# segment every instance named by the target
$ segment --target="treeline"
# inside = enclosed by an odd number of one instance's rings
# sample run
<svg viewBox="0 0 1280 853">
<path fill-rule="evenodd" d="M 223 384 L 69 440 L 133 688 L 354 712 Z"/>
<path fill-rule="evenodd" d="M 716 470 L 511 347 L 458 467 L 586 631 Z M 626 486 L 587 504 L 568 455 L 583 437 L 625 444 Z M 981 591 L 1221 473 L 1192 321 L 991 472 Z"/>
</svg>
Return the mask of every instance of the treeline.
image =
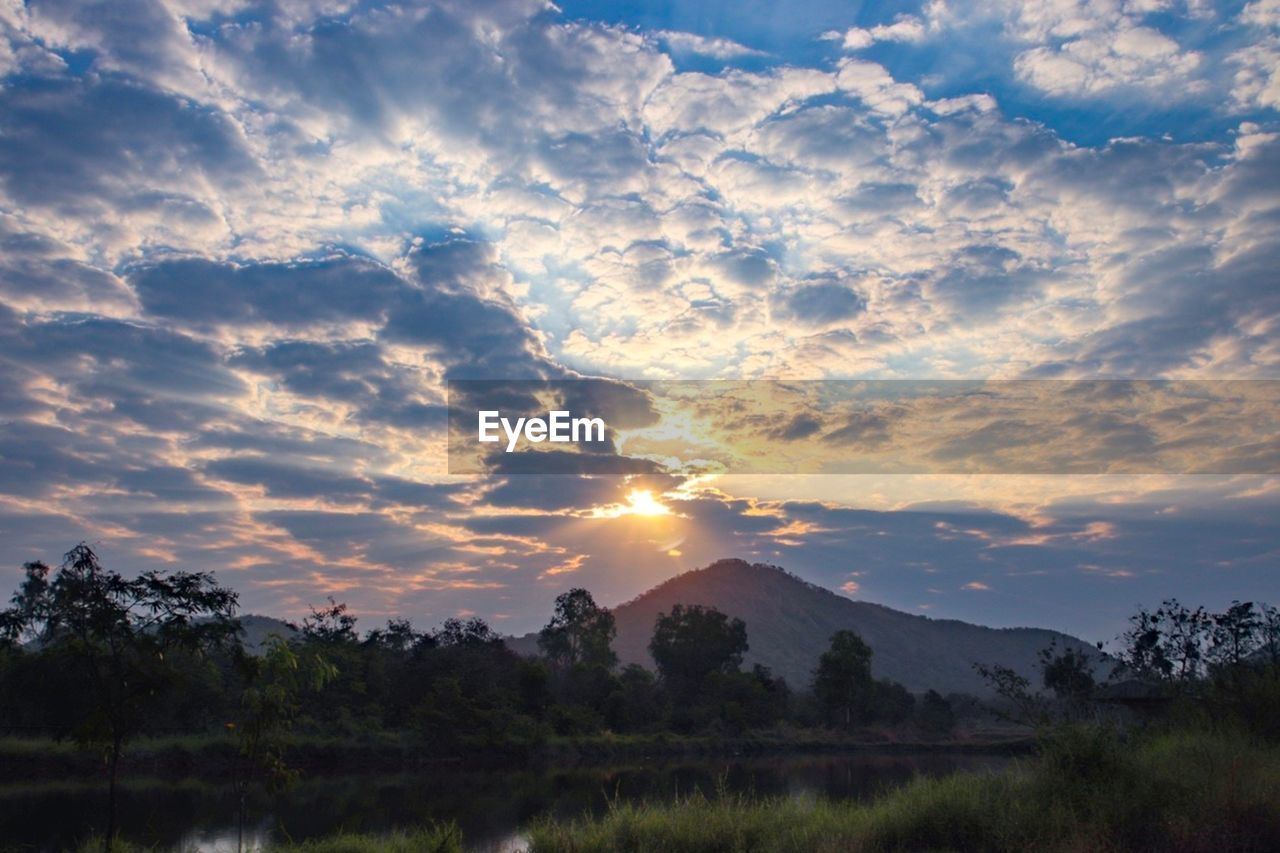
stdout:
<svg viewBox="0 0 1280 853">
<path fill-rule="evenodd" d="M 1099 658 L 1074 649 L 1045 648 L 1039 655 L 1039 684 L 1000 664 L 976 666 L 1002 701 L 997 710 L 1012 720 L 1041 730 L 1072 722 L 1135 722 L 1183 725 L 1201 723 L 1233 727 L 1270 740 L 1280 740 L 1280 610 L 1272 606 L 1237 601 L 1216 614 L 1202 607 L 1190 608 L 1171 598 L 1155 609 L 1141 608 L 1129 619 L 1129 628 L 1112 644 L 1109 670 L 1098 671 Z"/>
<path fill-rule="evenodd" d="M 760 664 L 744 671 L 741 663 L 749 645 L 747 625 L 710 607 L 677 605 L 657 618 L 650 647 L 656 670 L 617 664 L 614 617 L 581 588 L 558 596 L 552 617 L 540 633 L 538 658 L 518 656 L 482 619 L 449 619 L 435 631 L 420 631 L 402 619 L 362 633 L 345 605 L 333 601 L 260 649 L 246 650 L 235 614 L 237 595 L 204 573 L 148 574 L 132 581 L 104 568 L 90 548 L 80 545 L 54 570 L 40 563 L 27 564 L 24 583 L 0 621 L 6 644 L 0 655 L 0 727 L 9 734 L 48 734 L 104 743 L 110 751 L 137 735 L 218 732 L 262 741 L 246 746 L 260 762 L 270 740 L 285 730 L 340 737 L 388 730 L 411 733 L 423 751 L 442 755 L 527 749 L 551 737 L 619 733 L 740 734 L 786 723 L 807 727 L 913 726 L 925 734 L 946 734 L 955 719 L 950 702 L 934 692 L 919 700 L 900 684 L 871 678 L 871 649 L 853 632 L 840 631 L 816 666 L 814 683 L 796 690 Z"/>
</svg>

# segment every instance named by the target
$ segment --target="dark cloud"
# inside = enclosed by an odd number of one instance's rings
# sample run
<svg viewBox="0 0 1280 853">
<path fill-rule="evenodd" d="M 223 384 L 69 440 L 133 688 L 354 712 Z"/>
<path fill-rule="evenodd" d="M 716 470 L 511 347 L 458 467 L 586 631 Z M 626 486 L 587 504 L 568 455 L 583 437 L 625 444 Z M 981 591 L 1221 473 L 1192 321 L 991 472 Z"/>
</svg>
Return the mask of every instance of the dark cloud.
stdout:
<svg viewBox="0 0 1280 853">
<path fill-rule="evenodd" d="M 123 418 L 158 432 L 194 428 L 212 418 L 247 390 L 242 380 L 224 366 L 220 352 L 212 345 L 176 332 L 144 324 L 90 316 L 67 315 L 44 321 L 18 322 L 15 318 L 6 326 L 0 326 L 0 351 L 13 367 L 13 379 L 23 385 L 54 380 L 66 390 L 71 407 L 82 411 L 81 417 L 90 422 Z"/>
<path fill-rule="evenodd" d="M 824 441 L 842 445 L 860 446 L 869 449 L 879 447 L 888 443 L 892 437 L 892 426 L 894 418 L 883 409 L 854 412 L 847 417 L 842 425 L 823 436 Z"/>
<path fill-rule="evenodd" d="M 906 183 L 865 183 L 859 185 L 855 191 L 841 199 L 842 206 L 848 211 L 855 214 L 876 214 L 887 215 L 923 206 L 916 186 Z"/>
<path fill-rule="evenodd" d="M 948 190 L 944 204 L 953 212 L 962 215 L 978 215 L 999 210 L 1008 203 L 1008 196 L 1013 187 L 1012 183 L 1000 177 L 985 177 L 966 182 Z"/>
<path fill-rule="evenodd" d="M 778 264 L 765 250 L 754 248 L 738 248 L 718 255 L 711 260 L 712 267 L 728 279 L 744 286 L 762 288 L 771 286 L 778 278 Z"/>
<path fill-rule="evenodd" d="M 243 186 L 258 171 L 255 161 L 247 154 L 237 129 L 220 113 L 124 79 L 98 75 L 77 79 L 31 79 L 0 89 L 0 114 L 7 116 L 0 138 L 0 187 L 19 205 L 52 208 L 71 215 L 83 215 L 105 204 L 104 212 L 126 213 L 131 210 L 164 208 L 165 199 L 178 198 L 182 209 L 196 211 L 197 216 L 212 217 L 211 211 L 197 211 L 202 202 L 176 190 L 197 185 L 201 180 L 225 187 Z M 167 187 L 171 192 L 158 194 L 148 188 Z"/>
<path fill-rule="evenodd" d="M 379 321 L 406 298 L 409 289 L 405 282 L 377 262 L 348 255 L 288 263 L 258 262 L 238 264 L 197 258 L 172 260 L 136 267 L 128 277 L 148 314 L 198 325 L 219 324 L 250 325 L 260 323 L 289 329 L 323 323 L 343 325 L 359 321 Z"/>
<path fill-rule="evenodd" d="M 204 472 L 212 478 L 239 484 L 261 486 L 268 497 L 291 498 L 321 498 L 338 502 L 357 500 L 368 496 L 373 485 L 366 479 L 340 471 L 331 471 L 315 464 L 302 464 L 282 462 L 271 459 L 239 456 L 211 461 L 204 466 Z"/>
<path fill-rule="evenodd" d="M 130 307 L 134 299 L 121 280 L 112 274 L 75 258 L 70 248 L 48 236 L 25 230 L 13 218 L 0 215 L 0 295 L 18 304 L 31 303 L 61 308 L 84 309 L 91 305 L 98 310 Z"/>
<path fill-rule="evenodd" d="M 325 343 L 306 341 L 283 341 L 262 348 L 242 350 L 230 360 L 230 364 L 274 377 L 295 394 L 349 404 L 356 407 L 355 418 L 362 422 L 387 424 L 394 427 L 440 430 L 445 426 L 447 408 L 438 398 L 439 388 L 438 376 L 425 368 L 393 364 L 386 361 L 380 346 L 368 341 Z"/>
<path fill-rule="evenodd" d="M 424 346 L 432 356 L 444 362 L 449 378 L 537 378 L 548 370 L 540 343 L 512 304 L 496 292 L 488 293 L 494 276 L 501 280 L 507 275 L 493 262 L 492 249 L 474 241 L 460 239 L 419 246 L 408 256 L 421 288 L 406 291 L 379 336 L 389 342 Z"/>
<path fill-rule="evenodd" d="M 541 159 L 551 173 L 562 180 L 572 183 L 581 182 L 590 186 L 604 187 L 608 191 L 614 191 L 618 182 L 625 183 L 640 176 L 649 166 L 649 152 L 645 144 L 635 133 L 619 132 L 591 135 L 574 133 L 547 140 L 541 148 Z"/>
<path fill-rule="evenodd" d="M 455 502 L 473 488 L 467 484 L 451 483 L 424 483 L 397 477 L 377 477 L 373 479 L 376 502 L 382 505 L 392 505 L 431 509 L 447 508 L 462 509 Z"/>
<path fill-rule="evenodd" d="M 823 325 L 850 320 L 866 311 L 866 298 L 851 284 L 836 278 L 811 282 L 802 282 L 779 297 L 774 311 L 808 325 Z"/>
<path fill-rule="evenodd" d="M 812 415 L 798 414 L 784 425 L 768 432 L 769 437 L 784 441 L 795 441 L 807 438 L 819 432 L 822 427 L 822 421 Z"/>
<path fill-rule="evenodd" d="M 1034 265 L 1025 262 L 1019 253 L 999 245 L 969 245 L 955 255 L 951 264 L 925 289 L 928 297 L 946 307 L 949 315 L 968 322 L 996 322 L 1004 308 L 1031 299 L 1050 276 Z"/>
<path fill-rule="evenodd" d="M 648 475 L 663 475 L 665 471 L 661 464 L 651 460 L 621 456 L 605 453 L 579 453 L 557 450 L 507 453 L 499 449 L 486 458 L 486 471 L 495 476 L 520 475 L 589 475 L 593 476 Z"/>
<path fill-rule="evenodd" d="M 845 106 L 819 105 L 793 111 L 768 121 L 763 128 L 764 143 L 780 160 L 805 165 L 814 164 L 831 168 L 842 168 L 870 164 L 885 157 L 887 135 L 866 113 Z"/>
</svg>

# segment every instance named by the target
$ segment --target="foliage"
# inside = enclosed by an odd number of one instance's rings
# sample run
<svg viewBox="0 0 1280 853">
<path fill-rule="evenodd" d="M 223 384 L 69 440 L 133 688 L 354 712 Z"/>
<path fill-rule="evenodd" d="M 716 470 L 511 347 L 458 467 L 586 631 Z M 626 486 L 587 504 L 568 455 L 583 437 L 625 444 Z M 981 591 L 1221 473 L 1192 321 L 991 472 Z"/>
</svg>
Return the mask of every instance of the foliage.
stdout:
<svg viewBox="0 0 1280 853">
<path fill-rule="evenodd" d="M 472 617 L 465 620 L 454 618 L 447 619 L 434 636 L 434 644 L 444 648 L 478 648 L 503 644 L 502 637 L 492 630 L 484 620 L 477 617 Z"/>
<path fill-rule="evenodd" d="M 921 778 L 871 803 L 765 799 L 698 792 L 671 806 L 637 803 L 617 805 L 599 819 L 543 820 L 530 832 L 532 851 L 725 851 L 879 851 L 902 850 L 1072 851 L 1087 850 L 1169 851 L 1280 850 L 1280 752 L 1232 734 L 1186 733 L 1157 736 L 1125 746 L 1112 733 L 1082 726 L 1047 746 L 1041 757 L 999 774 L 958 774 L 938 779 Z"/>
<path fill-rule="evenodd" d="M 994 693 L 1004 701 L 1004 707 L 994 707 L 995 713 L 1001 718 L 1017 724 L 1040 728 L 1050 723 L 1052 719 L 1051 709 L 1044 697 L 1032 691 L 1030 680 L 1009 667 L 997 664 L 990 665 L 975 664 L 974 668 L 988 683 Z"/>
<path fill-rule="evenodd" d="M 854 631 L 843 630 L 835 633 L 831 638 L 829 650 L 820 657 L 815 675 L 814 693 L 828 714 L 839 720 L 846 726 L 865 721 L 869 716 L 872 692 L 874 688 L 871 672 L 872 650 Z"/>
<path fill-rule="evenodd" d="M 930 734 L 939 735 L 950 734 L 956 723 L 955 713 L 950 702 L 936 691 L 930 690 L 923 695 L 918 716 L 920 727 Z"/>
<path fill-rule="evenodd" d="M 227 643 L 239 629 L 234 617 L 237 594 L 216 584 L 211 574 L 182 572 L 168 574 L 152 571 L 131 579 L 104 568 L 91 548 L 83 543 L 69 551 L 55 574 L 43 563 L 35 562 L 24 565 L 25 577 L 9 608 L 0 615 L 0 632 L 13 643 L 25 637 L 37 643 L 47 656 L 65 660 L 82 674 L 87 684 L 85 713 L 77 722 L 72 734 L 81 742 L 102 747 L 108 767 L 109 795 L 106 841 L 109 850 L 115 834 L 116 788 L 119 760 L 126 742 L 142 728 L 152 705 L 196 668 L 193 661 Z"/>
<path fill-rule="evenodd" d="M 1206 678 L 1218 676 L 1231 677 L 1234 671 L 1258 659 L 1280 662 L 1280 613 L 1273 607 L 1246 602 L 1235 601 L 1222 613 L 1211 613 L 1200 607 L 1189 609 L 1175 599 L 1168 599 L 1154 611 L 1142 608 L 1130 618 L 1130 628 L 1120 638 L 1116 654 L 1119 671 L 1142 678 L 1169 682 L 1183 691 L 1203 684 Z"/>
<path fill-rule="evenodd" d="M 285 735 L 292 727 L 301 710 L 304 695 L 319 691 L 337 675 L 337 669 L 326 660 L 322 652 L 306 645 L 296 648 L 279 636 L 272 636 L 262 654 L 255 656 L 238 656 L 245 683 L 241 697 L 239 719 L 225 724 L 236 741 L 239 760 L 234 767 L 233 780 L 239 805 L 238 832 L 241 849 L 247 797 L 254 770 L 264 774 L 267 789 L 273 792 L 283 789 L 293 782 L 298 772 L 285 761 Z"/>
<path fill-rule="evenodd" d="M 611 647 L 616 631 L 614 617 L 609 610 L 598 606 L 589 592 L 580 588 L 574 588 L 558 596 L 555 601 L 555 609 L 552 618 L 539 634 L 538 645 L 543 654 L 552 665 L 563 670 L 577 666 L 613 668 L 618 659 Z"/>
<path fill-rule="evenodd" d="M 1061 700 L 1074 703 L 1083 703 L 1091 697 L 1096 686 L 1092 661 L 1082 650 L 1069 648 L 1058 652 L 1056 639 L 1049 646 L 1041 651 L 1038 656 L 1042 675 L 1042 683 L 1044 688 L 1051 691 Z"/>
<path fill-rule="evenodd" d="M 277 844 L 266 848 L 267 853 L 463 853 L 462 832 L 453 824 L 442 824 L 415 831 L 397 833 L 390 836 L 376 837 L 345 833 L 317 840 L 293 843 Z"/>
<path fill-rule="evenodd" d="M 649 649 L 663 681 L 677 701 L 687 701 L 696 697 L 712 674 L 724 674 L 737 671 L 748 648 L 746 625 L 741 619 L 731 618 L 712 607 L 676 604 L 669 614 L 661 613 L 657 618 Z"/>
</svg>

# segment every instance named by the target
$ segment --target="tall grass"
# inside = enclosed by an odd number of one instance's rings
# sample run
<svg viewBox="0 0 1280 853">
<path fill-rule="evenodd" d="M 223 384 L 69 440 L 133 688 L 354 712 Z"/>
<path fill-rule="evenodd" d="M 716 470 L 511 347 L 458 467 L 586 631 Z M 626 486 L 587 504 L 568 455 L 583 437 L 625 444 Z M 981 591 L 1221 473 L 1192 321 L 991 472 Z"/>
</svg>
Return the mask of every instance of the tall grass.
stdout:
<svg viewBox="0 0 1280 853">
<path fill-rule="evenodd" d="M 919 779 L 869 805 L 695 794 L 674 805 L 618 804 L 600 819 L 540 822 L 531 829 L 532 853 L 610 851 L 879 851 L 883 850 L 1084 851 L 1280 851 L 1280 751 L 1234 734 L 1164 734 L 1129 743 L 1106 729 L 1068 728 L 1046 737 L 1042 754 L 999 774 L 959 774 L 939 779 Z"/>
<path fill-rule="evenodd" d="M 382 838 L 364 835 L 342 834 L 322 839 L 269 847 L 267 853 L 462 853 L 463 848 L 461 831 L 454 824 L 444 824 Z"/>
</svg>

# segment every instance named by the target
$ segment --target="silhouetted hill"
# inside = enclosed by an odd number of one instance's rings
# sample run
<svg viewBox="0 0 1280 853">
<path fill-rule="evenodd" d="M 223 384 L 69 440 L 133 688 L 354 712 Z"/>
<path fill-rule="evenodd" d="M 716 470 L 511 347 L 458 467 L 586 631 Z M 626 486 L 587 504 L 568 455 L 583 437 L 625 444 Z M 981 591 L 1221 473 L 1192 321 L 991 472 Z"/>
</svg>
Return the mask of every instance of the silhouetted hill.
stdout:
<svg viewBox="0 0 1280 853">
<path fill-rule="evenodd" d="M 728 558 L 669 580 L 614 610 L 618 632 L 613 646 L 623 664 L 635 662 L 653 668 L 647 649 L 657 615 L 678 603 L 708 605 L 745 620 L 750 648 L 744 664 L 762 663 L 784 677 L 794 689 L 807 689 L 818 660 L 833 633 L 844 628 L 856 631 L 873 648 L 873 675 L 898 681 L 916 693 L 932 688 L 944 693 L 954 691 L 983 695 L 990 691 L 973 670 L 974 662 L 1009 666 L 1035 681 L 1037 652 L 1055 639 L 1062 648 L 1079 648 L 1095 656 L 1099 653 L 1091 644 L 1055 631 L 1031 628 L 995 629 L 954 620 L 931 619 L 868 602 L 854 601 L 806 582 L 777 567 Z M 537 653 L 536 634 L 509 640 L 510 647 L 524 654 Z"/>
<path fill-rule="evenodd" d="M 239 617 L 242 631 L 241 640 L 246 650 L 251 653 L 257 653 L 270 635 L 277 634 L 286 639 L 290 639 L 298 632 L 285 621 L 267 616 L 250 614 Z"/>
</svg>

